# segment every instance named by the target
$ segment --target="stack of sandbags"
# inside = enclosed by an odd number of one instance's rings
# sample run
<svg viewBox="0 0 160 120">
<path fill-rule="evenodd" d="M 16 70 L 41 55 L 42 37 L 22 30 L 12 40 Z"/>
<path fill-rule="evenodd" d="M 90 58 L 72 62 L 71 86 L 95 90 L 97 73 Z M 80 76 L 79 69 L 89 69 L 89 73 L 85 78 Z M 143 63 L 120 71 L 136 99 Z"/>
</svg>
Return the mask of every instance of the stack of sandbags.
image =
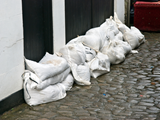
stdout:
<svg viewBox="0 0 160 120">
<path fill-rule="evenodd" d="M 100 51 L 101 52 L 106 55 L 108 55 L 109 59 L 111 64 L 118 64 L 124 61 L 125 59 L 125 55 L 131 51 L 131 49 L 130 45 L 126 42 L 123 41 L 123 36 L 122 32 L 119 31 L 115 21 L 114 21 L 111 16 L 109 19 L 106 19 L 105 23 L 104 23 L 99 27 L 102 29 L 106 31 L 108 38 L 108 39 L 103 46 Z"/>
<path fill-rule="evenodd" d="M 145 38 L 143 34 L 135 27 L 131 27 L 131 29 L 129 28 L 119 20 L 117 15 L 115 12 L 114 17 L 114 19 L 117 25 L 119 30 L 123 33 L 123 36 L 124 40 L 130 44 L 132 48 L 133 49 L 137 48 L 139 45 L 145 41 Z"/>
<path fill-rule="evenodd" d="M 71 74 L 67 74 L 69 75 L 64 79 L 62 83 L 58 83 L 56 84 L 50 85 L 47 87 L 41 90 L 39 90 L 37 89 L 37 85 L 41 83 L 41 81 L 35 74 L 30 71 L 25 71 L 23 75 L 22 76 L 22 77 L 24 81 L 24 85 L 23 83 L 24 89 L 24 96 L 26 103 L 30 105 L 30 106 L 54 101 L 64 98 L 66 95 L 66 91 L 70 90 L 72 87 L 74 81 L 72 76 Z"/>
<path fill-rule="evenodd" d="M 71 88 L 74 81 L 73 77 L 70 74 L 70 68 L 67 62 L 64 58 L 56 56 L 57 55 L 52 55 L 48 53 L 46 53 L 44 57 L 37 63 L 37 62 L 26 59 L 25 58 L 26 68 L 28 71 L 23 74 L 24 84 L 24 88 L 25 98 L 26 102 L 30 105 L 35 105 L 52 101 L 58 100 L 64 98 L 66 95 L 66 91 L 70 89 Z"/>
</svg>

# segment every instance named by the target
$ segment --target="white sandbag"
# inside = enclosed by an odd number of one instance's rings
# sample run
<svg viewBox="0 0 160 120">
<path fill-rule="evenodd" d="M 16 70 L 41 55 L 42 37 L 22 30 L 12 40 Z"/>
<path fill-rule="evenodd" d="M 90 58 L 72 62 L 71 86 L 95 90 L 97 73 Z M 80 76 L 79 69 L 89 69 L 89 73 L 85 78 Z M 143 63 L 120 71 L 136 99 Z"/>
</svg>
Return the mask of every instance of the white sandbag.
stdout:
<svg viewBox="0 0 160 120">
<path fill-rule="evenodd" d="M 114 40 L 115 39 L 115 35 L 113 31 L 110 31 L 110 29 L 108 29 L 107 35 L 109 39 L 109 41 Z"/>
<path fill-rule="evenodd" d="M 123 36 L 122 32 L 119 31 L 119 32 L 115 37 L 116 40 L 122 40 L 123 42 Z"/>
<path fill-rule="evenodd" d="M 79 42 L 81 43 L 80 40 L 81 42 L 81 38 L 84 36 L 79 36 L 77 37 L 72 39 L 65 45 L 74 44 L 75 44 Z"/>
<path fill-rule="evenodd" d="M 118 27 L 119 31 L 122 32 L 123 35 L 124 33 L 130 31 L 130 28 L 128 27 L 124 24 L 119 24 Z"/>
<path fill-rule="evenodd" d="M 118 14 L 114 13 L 114 17 L 115 21 L 117 24 L 119 30 L 123 33 L 123 37 L 125 41 L 129 43 L 131 45 L 132 49 L 134 49 L 139 46 L 139 45 L 145 41 L 145 38 L 143 34 L 135 27 L 131 27 L 131 29 L 129 28 L 119 20 L 117 15 Z"/>
<path fill-rule="evenodd" d="M 103 44 L 103 42 L 100 37 L 99 35 L 93 34 L 88 34 L 84 36 L 83 36 L 81 40 L 81 41 L 83 44 L 84 45 L 89 47 L 95 50 L 95 51 L 99 51 L 101 48 Z"/>
<path fill-rule="evenodd" d="M 82 36 L 81 42 L 85 45 L 91 48 L 97 52 L 101 49 L 104 43 L 107 38 L 106 35 L 106 31 L 105 31 L 99 27 L 95 27 L 97 28 L 93 28 L 87 31 L 85 36 Z"/>
<path fill-rule="evenodd" d="M 100 27 L 95 27 L 97 28 L 93 28 L 87 31 L 86 34 L 87 35 L 95 35 L 99 36 L 100 40 L 100 48 L 102 44 L 103 46 L 104 41 L 108 38 L 106 38 L 107 36 L 105 35 L 107 35 L 105 30 Z"/>
<path fill-rule="evenodd" d="M 52 77 L 61 73 L 67 69 L 68 67 L 69 69 L 69 66 L 66 60 L 63 58 L 56 56 L 52 55 L 52 57 L 54 59 L 49 58 L 46 62 L 46 64 L 42 63 L 37 63 L 37 62 L 31 60 L 25 59 L 26 67 L 26 69 L 31 71 L 36 74 L 39 78 L 39 79 L 43 81 L 44 80 Z M 44 60 L 40 61 L 42 62 Z M 51 55 L 49 55 L 50 56 L 51 58 Z M 47 52 L 46 54 L 48 54 Z"/>
<path fill-rule="evenodd" d="M 55 85 L 51 85 L 46 88 L 42 90 L 38 90 L 32 87 L 33 86 L 36 84 L 38 84 L 40 81 L 41 80 L 37 77 L 36 79 L 31 76 L 36 76 L 32 74 L 35 74 L 29 71 L 28 71 L 26 72 L 22 75 L 22 77 L 24 81 L 24 85 L 23 83 L 24 89 L 24 98 L 27 104 L 31 105 L 29 106 L 36 105 L 40 104 L 54 101 L 64 98 L 66 95 L 65 87 L 62 83 L 58 83 Z"/>
<path fill-rule="evenodd" d="M 127 42 L 119 40 L 115 40 L 114 42 L 116 43 L 117 47 L 123 48 L 123 52 L 125 56 L 126 55 L 131 52 L 132 48 L 131 47 Z"/>
<path fill-rule="evenodd" d="M 96 52 L 92 49 L 86 46 L 85 46 L 86 60 L 88 62 L 95 58 L 96 54 Z"/>
<path fill-rule="evenodd" d="M 107 33 L 108 32 L 108 28 L 110 32 L 111 30 L 114 34 L 114 36 L 118 34 L 119 32 L 118 28 L 115 21 L 113 20 L 112 15 L 110 18 L 106 19 L 106 21 L 102 24 L 100 25 L 100 29 L 101 29 Z"/>
<path fill-rule="evenodd" d="M 59 50 L 59 52 L 62 56 L 64 58 L 68 61 L 69 65 L 71 63 L 74 63 L 78 65 L 83 65 L 85 62 L 86 57 L 85 52 L 85 48 L 81 42 L 77 42 L 75 43 L 71 43 L 66 45 Z"/>
<path fill-rule="evenodd" d="M 113 41 L 109 41 L 111 42 L 106 46 L 105 45 L 101 51 L 102 53 L 108 55 L 109 59 L 111 64 L 118 64 L 124 61 L 125 60 L 125 56 L 123 47 L 122 46 L 118 46 L 117 42 Z"/>
<path fill-rule="evenodd" d="M 118 28 L 115 21 L 113 20 L 112 15 L 110 18 L 106 19 L 107 26 L 109 26 L 111 31 L 115 32 L 114 33 L 114 35 L 117 35 L 119 32 Z"/>
<path fill-rule="evenodd" d="M 87 64 L 83 65 L 79 65 L 72 63 L 71 66 L 71 70 L 76 83 L 79 85 L 90 85 L 91 84 L 90 81 L 90 72 L 89 68 Z"/>
<path fill-rule="evenodd" d="M 116 37 L 115 36 L 119 34 L 119 31 L 115 22 L 112 18 L 112 15 L 109 19 L 105 19 L 107 20 L 102 24 L 100 26 L 101 31 L 105 31 L 106 36 L 107 40 L 112 40 Z"/>
<path fill-rule="evenodd" d="M 130 31 L 130 28 L 128 27 L 120 21 L 115 11 L 114 13 L 114 19 L 116 23 L 118 28 L 123 34 L 128 31 Z"/>
<path fill-rule="evenodd" d="M 129 43 L 132 48 L 133 49 L 134 49 L 140 45 L 138 38 L 135 34 L 136 33 L 130 32 L 132 31 L 128 31 L 124 33 L 123 36 L 125 41 Z"/>
<path fill-rule="evenodd" d="M 64 80 L 69 74 L 71 70 L 69 69 L 71 68 L 67 68 L 67 69 L 63 71 L 63 72 L 59 74 L 44 80 L 45 81 L 43 81 L 36 86 L 36 89 L 41 90 L 49 86 L 50 85 L 51 85 L 62 82 L 63 80 L 64 82 Z"/>
<path fill-rule="evenodd" d="M 131 29 L 132 30 L 127 31 L 123 34 L 124 38 L 125 42 L 126 41 L 131 45 L 132 49 L 134 49 L 138 47 L 139 45 L 145 41 L 145 37 L 144 36 L 137 28 L 132 26 Z"/>
<path fill-rule="evenodd" d="M 140 29 L 135 28 L 137 27 L 131 26 L 131 32 L 135 34 L 138 38 L 138 40 L 140 44 L 144 42 L 145 40 L 145 36 L 138 30 Z"/>
<path fill-rule="evenodd" d="M 62 80 L 62 84 L 65 86 L 65 90 L 68 91 L 72 88 L 74 81 L 74 79 L 72 75 L 70 73 L 63 82 Z"/>
<path fill-rule="evenodd" d="M 88 63 L 90 69 L 91 75 L 93 78 L 97 78 L 97 77 L 110 71 L 110 62 L 108 56 L 103 54 L 100 52 L 98 52 L 98 53 L 94 59 L 93 59 L 89 62 Z"/>
</svg>

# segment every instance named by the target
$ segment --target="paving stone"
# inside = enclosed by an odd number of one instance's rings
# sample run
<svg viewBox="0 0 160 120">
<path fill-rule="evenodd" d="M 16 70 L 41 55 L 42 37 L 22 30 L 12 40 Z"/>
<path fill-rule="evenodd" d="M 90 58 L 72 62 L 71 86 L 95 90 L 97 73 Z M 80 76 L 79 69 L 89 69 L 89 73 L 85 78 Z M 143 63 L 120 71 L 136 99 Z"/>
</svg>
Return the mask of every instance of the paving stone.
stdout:
<svg viewBox="0 0 160 120">
<path fill-rule="evenodd" d="M 54 120 L 75 120 L 77 119 L 66 117 L 58 117 L 54 118 Z"/>
<path fill-rule="evenodd" d="M 39 118 L 41 119 L 37 119 L 40 120 L 50 120 L 46 118 Z"/>
<path fill-rule="evenodd" d="M 125 96 L 117 95 L 113 95 L 112 97 L 120 99 L 127 99 L 129 97 Z"/>
<path fill-rule="evenodd" d="M 79 117 L 79 120 L 101 120 L 99 118 L 93 117 Z"/>
</svg>

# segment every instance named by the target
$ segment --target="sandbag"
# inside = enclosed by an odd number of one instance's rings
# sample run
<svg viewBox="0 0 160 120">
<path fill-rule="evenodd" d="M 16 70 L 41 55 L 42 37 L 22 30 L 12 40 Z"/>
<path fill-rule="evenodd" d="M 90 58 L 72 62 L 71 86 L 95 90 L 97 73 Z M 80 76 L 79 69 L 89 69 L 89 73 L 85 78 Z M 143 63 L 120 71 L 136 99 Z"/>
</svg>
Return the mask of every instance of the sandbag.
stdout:
<svg viewBox="0 0 160 120">
<path fill-rule="evenodd" d="M 115 37 L 116 40 L 122 40 L 123 42 L 123 36 L 122 32 L 119 31 L 119 32 Z"/>
<path fill-rule="evenodd" d="M 123 35 L 124 33 L 130 31 L 130 28 L 128 27 L 124 24 L 119 24 L 118 27 L 119 31 L 122 32 Z"/>
<path fill-rule="evenodd" d="M 113 20 L 112 15 L 110 18 L 106 19 L 107 26 L 109 26 L 110 30 L 113 31 L 114 35 L 116 35 L 120 32 L 119 31 L 117 27 L 116 22 Z"/>
<path fill-rule="evenodd" d="M 107 40 L 113 40 L 118 33 L 119 35 L 119 31 L 117 27 L 116 22 L 112 19 L 112 15 L 109 19 L 105 19 L 107 20 L 102 24 L 100 26 L 101 31 L 105 31 L 106 37 L 107 38 L 109 39 Z"/>
<path fill-rule="evenodd" d="M 69 69 L 71 68 L 68 68 L 61 73 L 50 78 L 46 79 L 37 85 L 36 89 L 41 90 L 49 86 L 49 85 L 53 85 L 57 83 L 59 83 L 63 81 L 64 81 L 64 80 L 69 74 L 71 70 Z"/>
<path fill-rule="evenodd" d="M 75 79 L 75 83 L 77 83 L 79 85 L 90 85 L 91 84 L 90 81 L 90 72 L 89 67 L 86 63 L 83 65 L 79 65 L 72 63 L 70 67 L 71 67 L 71 69 L 74 79 Z"/>
<path fill-rule="evenodd" d="M 117 27 L 116 22 L 113 20 L 112 15 L 110 18 L 106 19 L 106 21 L 102 24 L 100 26 L 101 29 L 106 32 L 108 31 L 108 27 L 109 29 L 109 30 L 113 32 L 115 36 L 116 35 L 120 32 L 119 31 Z"/>
<path fill-rule="evenodd" d="M 140 30 L 133 26 L 131 26 L 131 32 L 135 34 L 138 38 L 139 43 L 141 44 L 145 41 L 145 37 L 140 31 Z"/>
<path fill-rule="evenodd" d="M 132 48 L 133 49 L 134 49 L 140 45 L 140 44 L 138 40 L 138 37 L 135 35 L 136 34 L 130 31 L 128 31 L 124 33 L 123 36 L 125 41 L 129 43 Z"/>
<path fill-rule="evenodd" d="M 96 54 L 96 52 L 92 49 L 86 46 L 85 46 L 86 60 L 86 62 L 88 62 L 95 58 Z"/>
<path fill-rule="evenodd" d="M 90 69 L 91 75 L 93 78 L 97 78 L 97 77 L 110 71 L 110 62 L 108 56 L 103 54 L 100 52 L 99 51 L 95 58 L 91 60 L 91 61 L 86 64 L 88 64 Z"/>
<path fill-rule="evenodd" d="M 65 87 L 62 83 L 58 83 L 54 85 L 51 85 L 46 88 L 42 90 L 38 90 L 33 86 L 36 86 L 39 82 L 40 84 L 40 80 L 37 76 L 35 80 L 35 78 L 36 75 L 33 73 L 29 71 L 25 71 L 23 75 L 22 76 L 22 77 L 24 81 L 24 85 L 23 83 L 24 89 L 24 98 L 27 104 L 31 106 L 33 105 L 37 105 L 40 104 L 54 101 L 64 98 L 66 96 L 66 92 Z M 32 77 L 33 75 L 34 77 Z"/>
<path fill-rule="evenodd" d="M 132 49 L 135 49 L 136 48 L 145 41 L 145 37 L 144 36 L 137 28 L 132 26 L 130 31 L 125 32 L 124 35 L 124 40 L 126 41 L 131 45 Z"/>
<path fill-rule="evenodd" d="M 65 86 L 65 90 L 68 91 L 72 88 L 74 81 L 74 79 L 72 75 L 70 74 L 69 74 L 64 81 L 60 82 Z"/>
<path fill-rule="evenodd" d="M 145 38 L 143 34 L 135 27 L 131 27 L 131 29 L 129 28 L 119 20 L 117 15 L 118 14 L 114 13 L 114 17 L 115 21 L 117 24 L 119 30 L 123 33 L 123 37 L 125 41 L 129 43 L 132 48 L 133 49 L 134 49 L 139 46 L 139 45 L 145 41 Z"/>
<path fill-rule="evenodd" d="M 127 42 L 119 40 L 115 40 L 114 42 L 116 43 L 117 47 L 123 48 L 123 52 L 125 56 L 126 55 L 131 52 L 132 48 L 131 47 Z"/>
<path fill-rule="evenodd" d="M 83 44 L 84 45 L 89 47 L 95 50 L 95 51 L 99 51 L 101 48 L 103 44 L 103 42 L 100 37 L 99 35 L 93 34 L 90 34 L 83 36 L 81 40 L 81 41 Z"/>
<path fill-rule="evenodd" d="M 110 42 L 106 47 L 105 45 L 101 51 L 102 53 L 108 55 L 109 59 L 111 64 L 118 64 L 124 61 L 125 59 L 125 54 L 129 53 L 131 50 L 131 49 L 130 45 L 120 40 L 112 40 L 114 41 L 110 41 Z"/>
<path fill-rule="evenodd" d="M 107 35 L 105 30 L 100 27 L 97 27 L 93 28 L 87 31 L 86 34 L 87 35 L 95 35 L 99 36 L 100 40 L 100 49 L 101 47 L 101 46 L 107 38 L 106 39 L 107 36 L 105 35 Z"/>
<path fill-rule="evenodd" d="M 78 65 L 83 65 L 85 64 L 86 56 L 85 52 L 85 48 L 81 42 L 77 42 L 75 43 L 71 43 L 66 45 L 59 50 L 59 52 L 62 56 L 64 58 L 67 60 L 69 64 L 74 63 Z"/>
<path fill-rule="evenodd" d="M 49 55 L 47 52 L 45 56 L 47 57 L 42 58 L 41 62 L 39 63 L 36 62 L 31 60 L 25 59 L 26 67 L 26 69 L 31 71 L 37 75 L 39 79 L 43 81 L 47 79 L 52 77 L 61 73 L 67 69 L 69 68 L 69 66 L 67 62 L 64 58 L 53 55 Z"/>
<path fill-rule="evenodd" d="M 123 32 L 121 33 L 123 34 L 128 31 L 130 31 L 130 28 L 128 27 L 120 21 L 115 11 L 114 15 L 114 19 L 116 23 L 119 30 L 119 31 Z"/>
</svg>

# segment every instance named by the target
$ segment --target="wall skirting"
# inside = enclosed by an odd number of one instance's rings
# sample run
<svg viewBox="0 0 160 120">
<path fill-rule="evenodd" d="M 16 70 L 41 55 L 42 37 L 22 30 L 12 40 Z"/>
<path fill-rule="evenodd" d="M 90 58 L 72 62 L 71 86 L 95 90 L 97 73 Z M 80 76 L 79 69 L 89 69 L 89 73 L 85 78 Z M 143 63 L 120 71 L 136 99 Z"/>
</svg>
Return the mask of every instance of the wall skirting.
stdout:
<svg viewBox="0 0 160 120">
<path fill-rule="evenodd" d="M 15 93 L 14 93 L 8 97 L 0 101 L 0 115 L 14 107 L 19 105 L 25 102 L 24 99 L 23 89 L 20 90 Z"/>
</svg>

